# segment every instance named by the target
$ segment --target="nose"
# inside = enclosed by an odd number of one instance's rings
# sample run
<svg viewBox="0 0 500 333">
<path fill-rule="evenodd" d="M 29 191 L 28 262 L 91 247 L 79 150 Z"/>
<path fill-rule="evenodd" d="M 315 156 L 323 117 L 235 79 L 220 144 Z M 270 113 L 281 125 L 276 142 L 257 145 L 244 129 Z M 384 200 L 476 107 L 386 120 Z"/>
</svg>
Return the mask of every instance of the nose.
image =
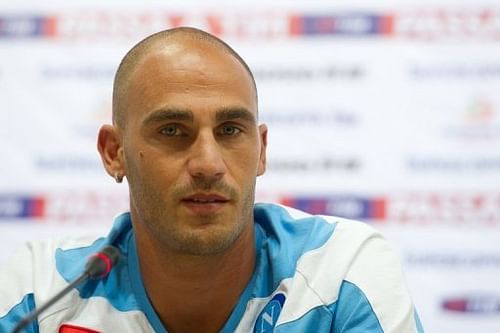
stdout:
<svg viewBox="0 0 500 333">
<path fill-rule="evenodd" d="M 192 146 L 190 157 L 187 164 L 187 168 L 190 175 L 195 178 L 200 178 L 215 179 L 222 178 L 226 171 L 226 167 L 221 148 L 212 132 L 199 133 L 199 134 Z"/>
</svg>

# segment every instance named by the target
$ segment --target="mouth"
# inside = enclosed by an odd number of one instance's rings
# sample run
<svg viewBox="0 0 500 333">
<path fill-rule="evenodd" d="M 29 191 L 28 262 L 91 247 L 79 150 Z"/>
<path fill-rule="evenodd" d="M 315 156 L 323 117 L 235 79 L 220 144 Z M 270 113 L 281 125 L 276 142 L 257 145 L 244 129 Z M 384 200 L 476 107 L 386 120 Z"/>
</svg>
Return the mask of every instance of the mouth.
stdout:
<svg viewBox="0 0 500 333">
<path fill-rule="evenodd" d="M 192 212 L 196 214 L 210 214 L 215 213 L 220 210 L 228 204 L 230 200 L 226 197 L 222 195 L 218 194 L 210 193 L 198 193 L 182 198 L 181 203 Z"/>
</svg>

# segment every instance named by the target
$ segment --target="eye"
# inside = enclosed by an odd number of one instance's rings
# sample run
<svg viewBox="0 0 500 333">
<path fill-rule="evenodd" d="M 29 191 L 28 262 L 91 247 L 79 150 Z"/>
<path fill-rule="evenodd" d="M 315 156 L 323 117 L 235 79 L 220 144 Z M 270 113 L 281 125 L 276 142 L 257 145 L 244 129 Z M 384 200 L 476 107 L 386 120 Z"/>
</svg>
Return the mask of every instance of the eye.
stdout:
<svg viewBox="0 0 500 333">
<path fill-rule="evenodd" d="M 242 131 L 238 128 L 234 126 L 230 125 L 223 125 L 221 129 L 221 134 L 224 135 L 230 136 L 235 135 L 241 132 Z"/>
<path fill-rule="evenodd" d="M 181 130 L 180 129 L 177 125 L 173 124 L 172 125 L 168 125 L 164 127 L 160 130 L 160 133 L 166 136 L 178 136 L 182 134 Z"/>
</svg>

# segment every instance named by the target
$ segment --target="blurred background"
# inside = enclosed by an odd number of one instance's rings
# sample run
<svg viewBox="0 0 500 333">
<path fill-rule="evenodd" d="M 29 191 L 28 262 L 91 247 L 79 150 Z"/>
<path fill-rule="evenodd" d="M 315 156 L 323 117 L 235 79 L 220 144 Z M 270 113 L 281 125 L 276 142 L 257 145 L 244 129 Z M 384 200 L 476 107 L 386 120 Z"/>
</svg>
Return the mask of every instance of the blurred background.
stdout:
<svg viewBox="0 0 500 333">
<path fill-rule="evenodd" d="M 173 26 L 196 26 L 222 38 L 235 48 L 253 69 L 259 90 L 260 121 L 269 124 L 268 172 L 258 180 L 257 200 L 279 202 L 314 213 L 335 215 L 365 221 L 381 231 L 400 253 L 411 292 L 427 332 L 500 332 L 500 3 L 496 1 L 457 0 L 341 1 L 217 1 L 109 2 L 95 1 L 47 2 L 23 1 L 0 1 L 0 249 L 0 266 L 24 241 L 108 231 L 114 215 L 128 208 L 128 188 L 105 175 L 96 148 L 96 134 L 101 124 L 111 122 L 111 91 L 114 72 L 126 51 L 148 34 Z"/>
</svg>

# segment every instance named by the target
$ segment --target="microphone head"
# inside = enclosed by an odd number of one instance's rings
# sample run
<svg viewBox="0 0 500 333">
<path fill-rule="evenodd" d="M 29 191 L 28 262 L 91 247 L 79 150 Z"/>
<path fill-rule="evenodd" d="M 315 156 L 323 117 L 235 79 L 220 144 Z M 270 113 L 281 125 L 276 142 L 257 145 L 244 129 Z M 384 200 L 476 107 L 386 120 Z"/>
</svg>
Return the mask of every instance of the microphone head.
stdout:
<svg viewBox="0 0 500 333">
<path fill-rule="evenodd" d="M 87 262 L 85 268 L 85 273 L 91 278 L 103 278 L 108 275 L 111 270 L 114 266 L 119 260 L 120 256 L 120 251 L 115 247 L 111 245 L 107 245 L 98 252 L 92 255 Z"/>
<path fill-rule="evenodd" d="M 113 267 L 118 261 L 120 257 L 120 252 L 117 247 L 110 245 L 108 245 L 104 247 L 100 252 L 101 253 L 108 257 L 110 260 Z"/>
</svg>

